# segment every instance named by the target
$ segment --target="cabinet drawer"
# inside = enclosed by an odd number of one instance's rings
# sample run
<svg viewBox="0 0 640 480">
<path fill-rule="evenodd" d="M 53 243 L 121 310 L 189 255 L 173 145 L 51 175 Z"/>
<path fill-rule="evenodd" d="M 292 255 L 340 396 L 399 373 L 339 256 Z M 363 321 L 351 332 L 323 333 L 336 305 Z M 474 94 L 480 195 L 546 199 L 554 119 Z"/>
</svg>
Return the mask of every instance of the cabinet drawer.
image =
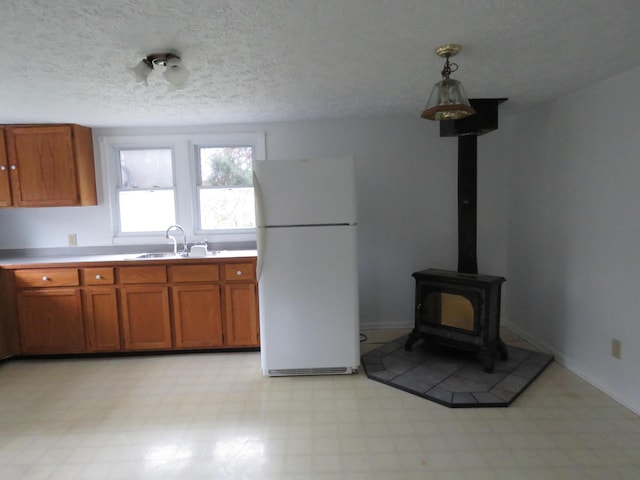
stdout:
<svg viewBox="0 0 640 480">
<path fill-rule="evenodd" d="M 15 270 L 16 287 L 20 289 L 29 288 L 33 288 L 71 286 L 79 286 L 79 280 L 78 269 L 63 268 L 59 269 L 53 269 Z"/>
<path fill-rule="evenodd" d="M 225 281 L 238 281 L 255 280 L 255 267 L 254 263 L 249 262 L 247 263 L 232 263 L 224 265 L 225 277 Z"/>
<path fill-rule="evenodd" d="M 123 267 L 119 269 L 119 278 L 121 284 L 132 284 L 155 283 L 167 283 L 166 267 L 162 266 L 145 266 L 143 267 Z"/>
<path fill-rule="evenodd" d="M 218 265 L 213 264 L 211 265 L 190 265 L 170 266 L 168 267 L 169 279 L 170 282 L 178 283 L 185 282 L 212 282 L 219 281 L 219 270 Z"/>
<path fill-rule="evenodd" d="M 87 268 L 83 269 L 83 283 L 86 285 L 110 285 L 114 283 L 114 268 L 103 267 L 101 268 Z"/>
</svg>

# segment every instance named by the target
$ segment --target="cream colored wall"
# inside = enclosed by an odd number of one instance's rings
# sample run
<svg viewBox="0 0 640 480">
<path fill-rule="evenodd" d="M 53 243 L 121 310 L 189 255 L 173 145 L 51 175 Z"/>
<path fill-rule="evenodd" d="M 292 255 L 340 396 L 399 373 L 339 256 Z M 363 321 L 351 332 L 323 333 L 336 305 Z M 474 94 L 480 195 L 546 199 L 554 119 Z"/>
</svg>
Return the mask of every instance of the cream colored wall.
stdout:
<svg viewBox="0 0 640 480">
<path fill-rule="evenodd" d="M 457 140 L 452 138 L 440 138 L 438 124 L 421 119 L 415 118 L 357 119 L 247 125 L 230 125 L 193 128 L 96 129 L 93 136 L 112 135 L 195 132 L 200 133 L 244 131 L 262 131 L 266 133 L 267 158 L 328 158 L 354 155 L 357 161 L 358 232 L 361 320 L 362 327 L 407 327 L 413 323 L 413 272 L 430 267 L 453 269 L 457 268 Z M 111 244 L 109 212 L 100 194 L 100 203 L 97 207 L 0 210 L 0 248 L 65 247 L 69 232 L 77 233 L 79 246 L 98 246 Z M 507 159 L 501 152 L 508 137 L 498 131 L 479 139 L 479 266 L 485 273 L 504 275 L 506 267 L 506 204 L 505 199 Z"/>
<path fill-rule="evenodd" d="M 508 241 L 509 322 L 517 331 L 555 354 L 561 362 L 635 411 L 640 413 L 640 384 L 637 379 L 640 362 L 640 292 L 638 285 L 640 258 L 638 247 L 640 236 L 639 140 L 640 136 L 640 96 L 636 93 L 640 75 L 640 67 L 520 115 L 514 118 Z M 613 358 L 610 351 L 613 337 L 622 341 L 622 359 Z"/>
</svg>

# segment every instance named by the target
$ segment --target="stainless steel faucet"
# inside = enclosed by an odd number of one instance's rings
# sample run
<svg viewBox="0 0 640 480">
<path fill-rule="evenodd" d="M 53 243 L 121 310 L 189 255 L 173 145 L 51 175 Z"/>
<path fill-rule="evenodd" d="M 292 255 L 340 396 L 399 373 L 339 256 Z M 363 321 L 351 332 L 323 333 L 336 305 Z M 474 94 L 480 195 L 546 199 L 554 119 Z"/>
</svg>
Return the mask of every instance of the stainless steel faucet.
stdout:
<svg viewBox="0 0 640 480">
<path fill-rule="evenodd" d="M 179 225 L 175 224 L 170 226 L 166 231 L 165 236 L 167 239 L 171 238 L 173 242 L 174 248 L 174 254 L 177 256 L 181 256 L 185 257 L 188 256 L 187 236 L 183 227 Z M 182 251 L 178 252 L 177 243 L 175 236 L 168 234 L 173 229 L 179 230 L 182 234 L 183 238 L 183 246 Z"/>
</svg>

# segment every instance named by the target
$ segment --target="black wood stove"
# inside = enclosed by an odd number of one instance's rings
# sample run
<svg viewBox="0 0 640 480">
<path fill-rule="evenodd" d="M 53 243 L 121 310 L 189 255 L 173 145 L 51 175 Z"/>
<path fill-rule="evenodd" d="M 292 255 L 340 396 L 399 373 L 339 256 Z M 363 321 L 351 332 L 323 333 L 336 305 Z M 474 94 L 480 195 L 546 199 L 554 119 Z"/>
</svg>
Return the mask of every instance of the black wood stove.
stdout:
<svg viewBox="0 0 640 480">
<path fill-rule="evenodd" d="M 468 350 L 478 350 L 484 371 L 493 372 L 495 359 L 498 353 L 503 360 L 507 360 L 507 350 L 500 338 L 500 314 L 501 284 L 506 280 L 502 277 L 462 273 L 433 269 L 428 269 L 412 274 L 416 281 L 415 302 L 415 327 L 406 343 L 405 347 L 410 350 L 414 342 L 421 338 L 428 342 L 437 342 L 448 346 Z"/>
<path fill-rule="evenodd" d="M 415 326 L 404 347 L 409 351 L 417 340 L 422 339 L 426 342 L 434 342 L 457 348 L 478 350 L 484 371 L 493 372 L 496 355 L 507 360 L 507 350 L 500 337 L 500 311 L 501 285 L 506 280 L 502 277 L 478 274 L 477 263 L 477 137 L 498 128 L 498 105 L 507 99 L 471 99 L 470 102 L 477 114 L 462 119 L 440 122 L 440 137 L 458 137 L 458 271 L 429 269 L 413 273 L 416 282 L 415 303 Z"/>
</svg>

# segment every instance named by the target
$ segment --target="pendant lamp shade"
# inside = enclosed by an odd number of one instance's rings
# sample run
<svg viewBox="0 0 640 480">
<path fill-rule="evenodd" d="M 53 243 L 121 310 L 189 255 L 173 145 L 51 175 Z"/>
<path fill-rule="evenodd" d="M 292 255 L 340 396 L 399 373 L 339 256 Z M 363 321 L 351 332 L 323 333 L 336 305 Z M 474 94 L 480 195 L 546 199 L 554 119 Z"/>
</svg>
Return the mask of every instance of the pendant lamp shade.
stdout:
<svg viewBox="0 0 640 480">
<path fill-rule="evenodd" d="M 422 118 L 439 121 L 460 119 L 475 113 L 474 109 L 471 106 L 461 83 L 455 79 L 446 78 L 435 84 L 432 90 L 430 97 L 424 110 L 421 115 Z"/>
<path fill-rule="evenodd" d="M 461 49 L 460 45 L 452 44 L 448 44 L 437 48 L 435 54 L 446 59 L 445 64 L 441 73 L 443 79 L 436 83 L 433 88 L 426 106 L 421 115 L 422 118 L 438 121 L 455 120 L 474 114 L 475 110 L 472 108 L 462 85 L 459 81 L 450 78 L 450 74 L 456 71 L 458 67 L 456 63 L 449 62 L 449 58 L 456 55 Z"/>
</svg>

